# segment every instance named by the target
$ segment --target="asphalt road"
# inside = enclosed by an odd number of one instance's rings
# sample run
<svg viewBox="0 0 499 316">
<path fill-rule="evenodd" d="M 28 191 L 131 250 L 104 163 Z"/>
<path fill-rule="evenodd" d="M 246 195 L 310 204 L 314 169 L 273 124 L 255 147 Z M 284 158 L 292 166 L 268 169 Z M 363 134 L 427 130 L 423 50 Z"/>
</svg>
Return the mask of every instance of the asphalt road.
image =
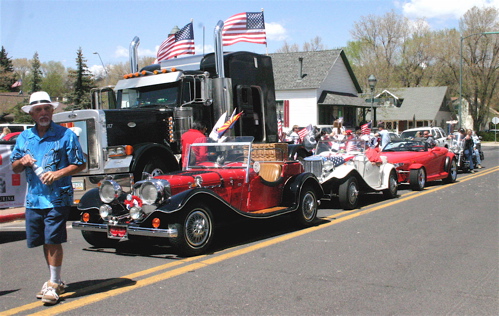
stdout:
<svg viewBox="0 0 499 316">
<path fill-rule="evenodd" d="M 26 249 L 23 221 L 0 224 L 0 315 L 26 315 L 34 313 L 42 315 L 329 315 L 497 315 L 499 311 L 499 205 L 499 147 L 485 148 L 485 168 L 474 174 L 458 174 L 458 182 L 446 186 L 436 181 L 421 192 L 413 192 L 403 186 L 399 190 L 400 197 L 385 201 L 380 194 L 365 196 L 361 208 L 351 211 L 338 210 L 335 201 L 322 204 L 317 226 L 297 231 L 288 220 L 281 218 L 267 222 L 230 228 L 218 233 L 213 253 L 193 258 L 177 258 L 169 248 L 127 244 L 117 250 L 89 248 L 78 231 L 69 229 L 69 242 L 65 245 L 64 280 L 70 286 L 59 305 L 47 307 L 35 299 L 35 294 L 49 275 L 40 249 Z"/>
</svg>

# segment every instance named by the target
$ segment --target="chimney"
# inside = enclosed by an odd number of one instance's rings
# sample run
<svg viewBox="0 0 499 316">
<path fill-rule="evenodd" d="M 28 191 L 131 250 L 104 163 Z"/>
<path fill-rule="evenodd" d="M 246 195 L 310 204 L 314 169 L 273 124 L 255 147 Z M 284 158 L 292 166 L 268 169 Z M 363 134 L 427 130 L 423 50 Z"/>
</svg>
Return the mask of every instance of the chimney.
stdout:
<svg viewBox="0 0 499 316">
<path fill-rule="evenodd" d="M 298 78 L 298 80 L 300 80 L 304 77 L 303 72 L 303 57 L 299 57 L 298 59 L 299 61 Z"/>
</svg>

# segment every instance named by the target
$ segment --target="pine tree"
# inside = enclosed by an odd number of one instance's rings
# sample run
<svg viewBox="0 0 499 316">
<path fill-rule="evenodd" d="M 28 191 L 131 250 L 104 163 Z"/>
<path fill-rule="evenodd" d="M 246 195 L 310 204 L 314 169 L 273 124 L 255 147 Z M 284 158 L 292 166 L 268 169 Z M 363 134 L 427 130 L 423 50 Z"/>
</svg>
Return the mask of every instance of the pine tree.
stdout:
<svg viewBox="0 0 499 316">
<path fill-rule="evenodd" d="M 37 52 L 35 52 L 32 63 L 31 64 L 31 71 L 32 75 L 30 88 L 29 91 L 30 94 L 34 92 L 40 91 L 41 89 L 42 76 L 41 65 L 39 58 L 39 56 Z"/>
<path fill-rule="evenodd" d="M 82 50 L 80 46 L 77 52 L 77 56 L 76 61 L 77 66 L 76 70 L 69 70 L 69 76 L 73 83 L 73 92 L 67 95 L 68 100 L 72 104 L 71 108 L 81 108 L 86 109 L 91 107 L 91 97 L 90 92 L 95 86 L 95 81 L 92 76 L 86 64 L 86 60 L 83 56 Z"/>
<path fill-rule="evenodd" d="M 0 91 L 11 91 L 14 89 L 10 87 L 16 82 L 16 78 L 13 67 L 12 61 L 9 57 L 3 45 L 0 52 Z"/>
</svg>

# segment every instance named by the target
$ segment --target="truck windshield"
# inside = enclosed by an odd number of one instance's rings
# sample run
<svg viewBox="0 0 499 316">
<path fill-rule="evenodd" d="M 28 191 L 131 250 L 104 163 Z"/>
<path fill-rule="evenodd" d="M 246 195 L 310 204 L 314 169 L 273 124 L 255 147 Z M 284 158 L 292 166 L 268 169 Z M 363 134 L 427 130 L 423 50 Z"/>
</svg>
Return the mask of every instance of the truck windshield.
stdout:
<svg viewBox="0 0 499 316">
<path fill-rule="evenodd" d="M 134 88 L 126 89 L 118 91 L 117 104 L 118 108 L 144 108 L 167 107 L 173 107 L 177 105 L 177 101 L 179 94 L 179 88 L 178 84 L 164 84 Z"/>
</svg>

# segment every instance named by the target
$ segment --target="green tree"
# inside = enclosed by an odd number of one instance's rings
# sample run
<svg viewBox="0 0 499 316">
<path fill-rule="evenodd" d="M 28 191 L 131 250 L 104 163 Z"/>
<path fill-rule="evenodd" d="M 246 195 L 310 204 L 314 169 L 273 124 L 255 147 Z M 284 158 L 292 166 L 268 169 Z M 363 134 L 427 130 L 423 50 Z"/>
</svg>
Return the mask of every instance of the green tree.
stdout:
<svg viewBox="0 0 499 316">
<path fill-rule="evenodd" d="M 50 62 L 42 64 L 42 68 L 45 75 L 44 79 L 42 83 L 42 90 L 48 92 L 52 99 L 59 98 L 66 94 L 69 90 L 67 80 L 68 82 L 68 76 L 67 72 L 65 68 L 61 62 L 50 61 Z"/>
<path fill-rule="evenodd" d="M 28 91 L 30 94 L 34 92 L 41 91 L 41 84 L 43 77 L 42 78 L 41 64 L 39 58 L 39 56 L 37 52 L 34 53 L 33 59 L 31 63 L 31 76 L 30 80 L 29 91 Z"/>
<path fill-rule="evenodd" d="M 16 77 L 13 66 L 12 61 L 9 57 L 3 45 L 0 52 L 0 91 L 11 91 L 14 89 L 10 87 L 16 82 Z"/>
<path fill-rule="evenodd" d="M 72 92 L 67 95 L 69 102 L 73 105 L 69 108 L 91 108 L 91 97 L 90 93 L 91 89 L 95 87 L 95 81 L 92 76 L 86 64 L 86 60 L 83 55 L 81 47 L 80 47 L 77 52 L 76 64 L 77 66 L 76 70 L 70 69 L 69 72 L 69 77 L 72 83 Z"/>
</svg>

